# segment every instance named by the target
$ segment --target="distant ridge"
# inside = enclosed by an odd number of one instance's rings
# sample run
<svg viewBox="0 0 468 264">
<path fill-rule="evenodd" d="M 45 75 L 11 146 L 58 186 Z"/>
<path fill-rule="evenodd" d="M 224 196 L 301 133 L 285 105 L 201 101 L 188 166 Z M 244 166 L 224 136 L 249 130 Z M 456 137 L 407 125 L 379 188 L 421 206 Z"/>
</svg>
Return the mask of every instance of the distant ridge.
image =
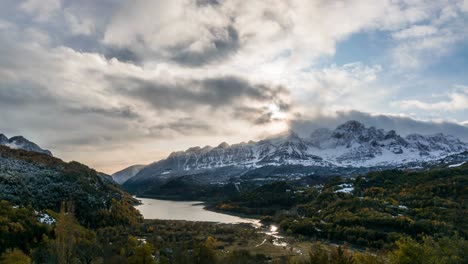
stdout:
<svg viewBox="0 0 468 264">
<path fill-rule="evenodd" d="M 112 178 L 116 183 L 121 184 L 122 184 L 129 179 L 133 177 L 141 171 L 146 165 L 134 165 L 117 172 L 112 175 Z"/>
<path fill-rule="evenodd" d="M 14 149 L 22 149 L 24 150 L 36 152 L 44 154 L 51 156 L 53 156 L 51 152 L 48 150 L 43 149 L 33 142 L 30 141 L 22 136 L 16 136 L 9 138 L 7 138 L 4 134 L 0 134 L 0 145 L 6 146 L 11 148 Z"/>
</svg>

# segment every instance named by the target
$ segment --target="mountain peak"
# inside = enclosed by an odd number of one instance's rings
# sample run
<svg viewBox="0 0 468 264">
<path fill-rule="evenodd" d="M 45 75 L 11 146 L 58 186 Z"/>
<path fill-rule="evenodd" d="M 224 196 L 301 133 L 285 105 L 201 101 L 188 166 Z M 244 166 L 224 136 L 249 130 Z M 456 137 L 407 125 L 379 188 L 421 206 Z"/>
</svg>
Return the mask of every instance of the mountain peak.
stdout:
<svg viewBox="0 0 468 264">
<path fill-rule="evenodd" d="M 231 146 L 227 143 L 225 142 L 224 142 L 220 143 L 217 147 L 218 148 L 227 148 Z"/>
<path fill-rule="evenodd" d="M 22 149 L 24 150 L 36 152 L 52 156 L 52 153 L 48 150 L 43 149 L 33 142 L 30 141 L 22 136 L 15 136 L 8 139 L 4 134 L 0 134 L 0 145 L 6 146 L 15 149 Z"/>
<path fill-rule="evenodd" d="M 211 150 L 213 148 L 211 146 L 207 145 L 205 146 L 201 149 L 201 151 L 206 152 Z"/>
<path fill-rule="evenodd" d="M 354 120 L 350 120 L 340 125 L 336 128 L 336 130 L 347 131 L 351 132 L 364 130 L 366 128 L 365 125 L 358 121 Z"/>
<path fill-rule="evenodd" d="M 8 139 L 5 135 L 0 133 L 0 145 L 4 145 L 4 144 L 8 143 Z"/>
<path fill-rule="evenodd" d="M 201 150 L 201 147 L 197 146 L 196 147 L 192 147 L 188 148 L 185 152 L 196 152 Z"/>
<path fill-rule="evenodd" d="M 172 158 L 178 156 L 179 156 L 185 153 L 184 151 L 174 151 L 170 153 L 168 157 L 168 158 Z"/>
<path fill-rule="evenodd" d="M 10 141 L 30 141 L 28 140 L 22 136 L 20 135 L 16 136 L 12 137 L 11 136 Z"/>
<path fill-rule="evenodd" d="M 293 130 L 289 130 L 287 133 L 287 137 L 286 138 L 290 140 L 295 140 L 300 139 L 299 135 L 294 131 Z"/>
</svg>

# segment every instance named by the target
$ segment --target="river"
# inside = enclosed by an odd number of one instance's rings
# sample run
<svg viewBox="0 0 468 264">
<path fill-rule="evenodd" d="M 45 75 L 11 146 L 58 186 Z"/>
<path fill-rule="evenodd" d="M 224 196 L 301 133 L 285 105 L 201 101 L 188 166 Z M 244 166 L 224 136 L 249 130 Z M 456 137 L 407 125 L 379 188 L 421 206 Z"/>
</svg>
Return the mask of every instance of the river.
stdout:
<svg viewBox="0 0 468 264">
<path fill-rule="evenodd" d="M 202 202 L 196 201 L 178 201 L 164 200 L 145 198 L 137 198 L 142 204 L 135 207 L 141 212 L 141 213 L 145 219 L 179 220 L 212 222 L 227 223 L 249 223 L 258 226 L 259 224 L 259 220 L 240 217 L 211 211 L 204 209 Z"/>
</svg>

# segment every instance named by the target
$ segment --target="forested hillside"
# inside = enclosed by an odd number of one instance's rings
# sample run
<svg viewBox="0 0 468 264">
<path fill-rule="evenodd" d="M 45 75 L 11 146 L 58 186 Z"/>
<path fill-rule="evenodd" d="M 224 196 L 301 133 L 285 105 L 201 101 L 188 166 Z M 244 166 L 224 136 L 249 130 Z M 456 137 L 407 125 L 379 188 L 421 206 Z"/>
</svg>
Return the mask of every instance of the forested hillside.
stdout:
<svg viewBox="0 0 468 264">
<path fill-rule="evenodd" d="M 394 170 L 371 173 L 351 179 L 336 177 L 325 183 L 302 188 L 286 182 L 280 182 L 267 185 L 237 195 L 217 205 L 217 209 L 240 213 L 263 215 L 264 219 L 278 223 L 286 233 L 328 241 L 347 242 L 360 247 L 385 248 L 391 247 L 395 241 L 406 237 L 421 238 L 424 234 L 436 237 L 459 235 L 464 238 L 468 238 L 468 164 L 452 168 L 439 168 L 418 172 Z"/>
<path fill-rule="evenodd" d="M 138 218 L 138 212 L 131 206 L 138 202 L 121 189 L 106 175 L 97 172 L 80 163 L 74 162 L 66 163 L 59 159 L 43 154 L 0 146 L 0 199 L 6 200 L 17 206 L 30 206 L 37 210 L 50 209 L 58 212 L 63 201 L 73 201 L 74 214 L 82 225 L 89 227 L 97 227 L 112 224 L 129 223 Z M 132 215 L 129 219 L 126 215 Z"/>
</svg>

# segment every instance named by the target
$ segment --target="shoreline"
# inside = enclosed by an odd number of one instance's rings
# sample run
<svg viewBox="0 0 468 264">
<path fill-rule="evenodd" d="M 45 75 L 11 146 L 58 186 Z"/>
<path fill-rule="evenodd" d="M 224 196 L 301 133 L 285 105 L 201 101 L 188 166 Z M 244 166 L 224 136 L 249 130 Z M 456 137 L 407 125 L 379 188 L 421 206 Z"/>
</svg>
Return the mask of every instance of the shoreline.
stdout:
<svg viewBox="0 0 468 264">
<path fill-rule="evenodd" d="M 216 203 L 216 202 L 212 201 L 194 200 L 190 200 L 178 197 L 153 195 L 134 195 L 132 196 L 136 199 L 142 198 L 147 199 L 151 199 L 167 201 L 184 202 L 194 202 L 193 206 L 194 205 L 202 205 L 205 210 L 217 213 L 220 213 L 233 216 L 250 219 L 258 220 L 260 221 L 262 217 L 261 215 L 251 215 L 240 213 L 233 212 L 229 211 L 220 210 L 215 207 Z"/>
<path fill-rule="evenodd" d="M 248 224 L 256 228 L 265 228 L 269 225 L 264 225 L 261 221 L 259 217 L 252 217 L 247 215 L 239 214 L 227 213 L 223 211 L 219 210 L 215 210 L 215 204 L 217 203 L 202 201 L 180 200 L 165 199 L 157 198 L 153 197 L 155 196 L 149 197 L 134 196 L 140 203 L 135 208 L 140 211 L 141 215 L 143 216 L 144 220 L 169 220 L 178 221 L 197 222 L 201 222 L 229 224 Z M 143 206 L 148 203 L 151 203 L 151 201 L 144 203 L 141 199 L 147 199 L 152 200 L 156 202 L 165 202 L 186 203 L 190 206 L 197 206 L 199 210 L 214 214 L 219 214 L 221 219 L 224 217 L 231 217 L 234 219 L 226 221 L 220 220 L 194 220 L 183 217 L 175 217 L 175 219 L 170 219 L 173 217 L 166 217 L 163 215 L 157 216 L 149 214 L 146 218 L 138 207 Z M 161 217 L 159 218 L 153 218 L 155 217 Z"/>
</svg>

